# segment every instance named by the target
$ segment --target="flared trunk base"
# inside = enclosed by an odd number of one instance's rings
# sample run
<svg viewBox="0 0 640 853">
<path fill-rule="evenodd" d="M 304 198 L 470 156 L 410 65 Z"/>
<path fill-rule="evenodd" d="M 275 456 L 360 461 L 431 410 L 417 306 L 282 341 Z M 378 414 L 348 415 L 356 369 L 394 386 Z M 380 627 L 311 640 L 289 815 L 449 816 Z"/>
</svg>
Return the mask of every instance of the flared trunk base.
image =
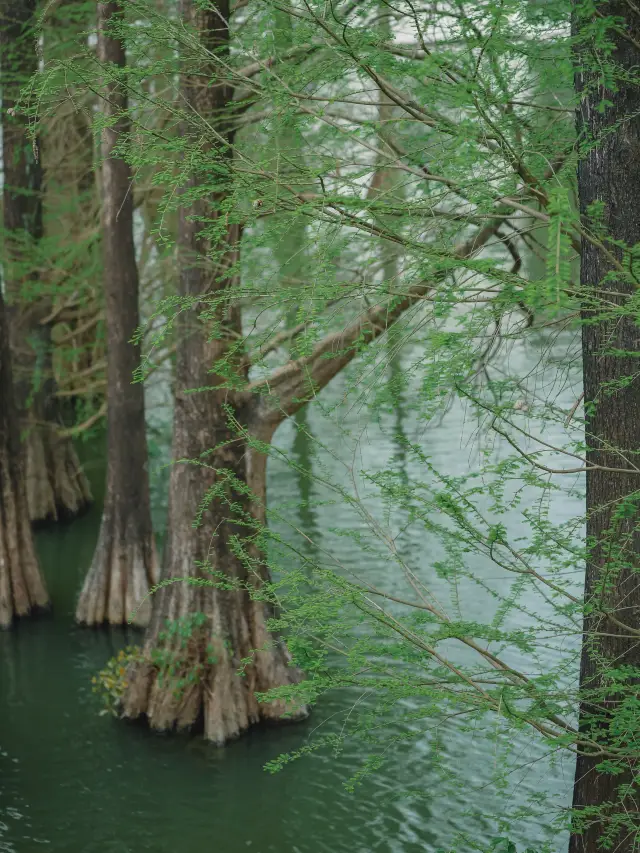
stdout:
<svg viewBox="0 0 640 853">
<path fill-rule="evenodd" d="M 80 595 L 76 611 L 76 622 L 88 626 L 97 626 L 106 623 L 113 625 L 129 624 L 144 628 L 149 622 L 151 611 L 150 589 L 157 582 L 159 573 L 155 544 L 152 534 L 140 535 L 133 519 L 123 530 L 106 511 L 102 521 L 98 542 L 91 565 Z"/>
<path fill-rule="evenodd" d="M 10 627 L 14 618 L 29 615 L 32 611 L 49 607 L 49 599 L 43 579 L 39 569 L 33 543 L 32 534 L 26 511 L 26 500 L 15 475 L 19 469 L 4 453 L 0 453 L 0 533 L 0 628 L 5 629 Z"/>
<path fill-rule="evenodd" d="M 159 621 L 145 645 L 142 659 L 130 665 L 126 678 L 127 684 L 121 704 L 122 717 L 133 719 L 144 718 L 149 727 L 156 731 L 193 730 L 201 732 L 207 741 L 220 746 L 237 738 L 252 726 L 261 723 L 286 723 L 305 719 L 309 712 L 306 706 L 290 701 L 259 702 L 256 695 L 272 689 L 297 684 L 301 679 L 300 671 L 290 665 L 290 656 L 285 644 L 266 633 L 266 610 L 262 602 L 251 601 L 246 593 L 222 591 L 179 581 L 159 591 L 164 601 L 155 602 L 164 612 L 174 614 Z"/>
<path fill-rule="evenodd" d="M 27 465 L 26 478 L 27 497 L 30 521 L 37 525 L 76 518 L 89 508 L 92 502 L 92 496 L 89 483 L 83 471 L 72 441 L 68 438 L 58 436 L 55 426 L 31 426 L 25 441 Z"/>
</svg>

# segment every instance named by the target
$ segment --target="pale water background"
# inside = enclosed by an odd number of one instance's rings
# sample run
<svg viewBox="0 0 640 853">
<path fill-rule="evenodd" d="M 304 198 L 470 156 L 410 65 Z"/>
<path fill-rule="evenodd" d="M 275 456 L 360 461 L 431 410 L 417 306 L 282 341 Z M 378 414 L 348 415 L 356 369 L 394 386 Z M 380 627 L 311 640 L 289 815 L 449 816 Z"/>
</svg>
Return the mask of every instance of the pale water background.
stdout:
<svg viewBox="0 0 640 853">
<path fill-rule="evenodd" d="M 100 506 L 70 526 L 38 533 L 38 546 L 54 606 L 53 616 L 21 622 L 12 632 L 0 635 L 0 851 L 27 853 L 43 849 L 58 853 L 420 853 L 448 845 L 457 830 L 467 828 L 480 840 L 496 833 L 488 815 L 508 813 L 538 790 L 551 795 L 558 809 L 569 805 L 572 780 L 571 762 L 551 769 L 541 747 L 523 738 L 519 768 L 505 793 L 488 784 L 495 759 L 494 746 L 481 736 L 471 737 L 449 724 L 441 734 L 448 759 L 462 770 L 470 786 L 441 792 L 433 778 L 429 742 L 420 739 L 389 753 L 384 769 L 351 795 L 342 786 L 359 757 L 348 750 L 337 759 L 325 753 L 290 764 L 273 777 L 262 770 L 265 762 L 305 743 L 313 730 L 330 731 L 340 728 L 354 699 L 346 693 L 325 698 L 307 723 L 288 728 L 254 731 L 222 750 L 209 748 L 194 739 L 153 735 L 146 730 L 102 717 L 89 681 L 110 655 L 139 635 L 121 630 L 85 630 L 73 625 L 74 602 L 94 548 L 100 517 Z M 355 469 L 405 470 L 410 479 L 422 475 L 394 437 L 401 433 L 420 444 L 444 473 L 462 474 L 478 464 L 477 426 L 459 403 L 437 424 L 422 425 L 405 405 L 373 424 L 365 409 L 349 398 L 330 419 L 310 406 L 307 425 L 336 455 L 319 454 L 321 461 L 336 479 L 345 479 L 344 463 L 354 464 Z M 405 589 L 390 560 L 363 555 L 353 540 L 340 537 L 338 531 L 361 523 L 343 507 L 320 505 L 321 491 L 314 485 L 308 495 L 302 480 L 281 461 L 269 467 L 269 499 L 272 506 L 309 497 L 309 507 L 288 513 L 291 520 L 314 539 L 318 546 L 338 555 L 343 565 L 388 590 Z M 432 562 L 440 554 L 439 545 L 415 524 L 397 542 L 404 559 L 434 588 Z M 569 410 L 581 389 L 559 369 L 556 376 L 527 380 L 536 394 L 555 396 L 556 403 Z M 308 465 L 311 445 L 288 423 L 277 434 L 277 445 Z M 525 375 L 541 355 L 533 344 L 502 355 L 504 368 Z M 491 603 L 474 589 L 461 590 L 466 619 L 485 620 Z M 552 513 L 556 523 L 582 513 L 580 498 L 561 493 L 552 496 Z M 540 821 L 520 821 L 514 839 L 523 847 L 545 836 Z M 95 448 L 86 461 L 97 495 L 101 495 L 104 464 Z M 341 399 L 347 387 L 341 376 L 321 395 L 324 403 Z M 370 494 L 366 504 L 379 520 L 392 525 L 379 498 Z M 496 568 L 473 557 L 489 583 L 504 584 Z M 336 425 L 339 421 L 361 435 L 356 449 Z M 404 788 L 419 789 L 423 797 L 406 800 L 394 796 Z M 521 523 L 521 507 L 506 520 L 512 531 Z M 578 637 L 566 637 L 567 656 L 577 647 Z M 564 833 L 553 841 L 555 851 L 567 848 Z M 542 616 L 539 599 L 526 602 Z M 569 338 L 559 340 L 559 351 L 566 352 Z M 545 433 L 547 442 L 557 440 L 552 430 Z"/>
</svg>

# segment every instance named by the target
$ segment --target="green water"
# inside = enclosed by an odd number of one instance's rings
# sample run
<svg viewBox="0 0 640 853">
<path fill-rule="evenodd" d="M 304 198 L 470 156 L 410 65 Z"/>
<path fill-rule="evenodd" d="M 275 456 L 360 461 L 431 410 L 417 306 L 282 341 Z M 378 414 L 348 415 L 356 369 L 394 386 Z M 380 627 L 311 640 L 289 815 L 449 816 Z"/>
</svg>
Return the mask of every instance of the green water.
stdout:
<svg viewBox="0 0 640 853">
<path fill-rule="evenodd" d="M 507 791 L 498 792 L 490 782 L 496 749 L 485 737 L 462 735 L 454 723 L 443 728 L 442 741 L 447 760 L 463 770 L 467 785 L 442 791 L 435 781 L 428 738 L 422 737 L 390 752 L 384 769 L 351 795 L 342 786 L 359 757 L 357 744 L 337 757 L 325 753 L 293 763 L 273 777 L 262 769 L 266 761 L 304 744 L 313 733 L 339 730 L 357 698 L 347 694 L 328 696 L 306 723 L 289 728 L 255 731 L 224 749 L 207 748 L 194 738 L 154 735 L 143 728 L 99 716 L 89 679 L 119 647 L 138 638 L 122 630 L 101 631 L 76 628 L 72 619 L 76 596 L 95 544 L 100 515 L 98 506 L 71 526 L 38 533 L 38 546 L 54 606 L 53 616 L 23 621 L 11 632 L 0 635 L 0 851 L 26 853 L 47 848 L 52 853 L 274 853 L 422 853 L 448 843 L 459 828 L 469 829 L 479 838 L 491 837 L 496 828 L 486 815 L 510 813 L 538 790 L 551 794 L 558 807 L 569 805 L 572 765 L 550 768 L 540 744 L 525 738 Z M 360 434 L 356 448 L 317 407 L 309 413 L 308 426 L 336 455 L 319 453 L 315 462 L 337 479 L 346 477 L 345 461 L 357 468 L 404 469 L 408 476 L 417 476 L 394 436 L 401 433 L 422 444 L 437 464 L 450 473 L 462 473 L 475 465 L 474 425 L 458 405 L 437 425 L 424 426 L 402 406 L 372 426 L 359 406 L 344 403 L 337 418 Z M 323 548 L 339 555 L 345 569 L 360 572 L 382 588 L 406 592 L 386 560 L 365 559 L 353 540 L 340 538 L 340 530 L 358 523 L 344 509 L 319 504 L 319 488 L 309 489 L 284 463 L 275 461 L 268 470 L 271 505 L 301 497 L 310 504 L 290 517 Z M 397 539 L 404 559 L 437 588 L 431 567 L 439 546 L 416 526 Z M 278 446 L 308 462 L 311 448 L 289 423 L 277 435 Z M 460 590 L 467 618 L 485 619 L 489 604 L 475 591 Z M 556 521 L 580 513 L 579 500 L 561 494 L 553 498 Z M 539 820 L 520 820 L 517 841 L 531 844 L 543 835 Z M 556 401 L 570 408 L 576 389 L 561 381 Z M 489 585 L 505 583 L 493 565 L 477 566 Z M 377 498 L 369 496 L 369 507 L 384 523 L 394 524 Z M 339 378 L 322 400 L 341 400 L 345 385 Z M 99 492 L 103 467 L 99 455 L 89 459 Z M 404 788 L 417 789 L 421 796 L 406 800 L 395 795 Z M 524 351 L 511 355 L 525 364 L 532 354 Z M 555 838 L 554 849 L 564 850 L 566 836 Z M 567 651 L 576 646 L 574 637 L 567 641 Z M 519 511 L 507 522 L 519 524 Z"/>
</svg>

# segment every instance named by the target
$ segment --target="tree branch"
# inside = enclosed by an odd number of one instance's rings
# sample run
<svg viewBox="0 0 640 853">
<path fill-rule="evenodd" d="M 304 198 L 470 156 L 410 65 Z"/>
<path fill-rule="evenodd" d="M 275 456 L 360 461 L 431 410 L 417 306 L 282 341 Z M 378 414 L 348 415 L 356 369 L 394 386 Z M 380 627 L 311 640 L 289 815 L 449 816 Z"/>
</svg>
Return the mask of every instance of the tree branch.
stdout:
<svg viewBox="0 0 640 853">
<path fill-rule="evenodd" d="M 361 314 L 342 331 L 329 334 L 317 344 L 309 356 L 293 360 L 276 370 L 269 376 L 249 384 L 246 390 L 249 394 L 261 394 L 257 416 L 274 428 L 306 404 L 341 371 L 349 364 L 358 353 L 360 346 L 369 344 L 378 338 L 409 309 L 427 295 L 440 282 L 426 281 L 414 285 L 404 296 L 390 299 L 381 305 L 373 306 Z M 503 224 L 504 210 L 500 210 L 497 216 L 470 238 L 455 249 L 453 255 L 460 260 L 468 259 L 478 252 Z"/>
</svg>

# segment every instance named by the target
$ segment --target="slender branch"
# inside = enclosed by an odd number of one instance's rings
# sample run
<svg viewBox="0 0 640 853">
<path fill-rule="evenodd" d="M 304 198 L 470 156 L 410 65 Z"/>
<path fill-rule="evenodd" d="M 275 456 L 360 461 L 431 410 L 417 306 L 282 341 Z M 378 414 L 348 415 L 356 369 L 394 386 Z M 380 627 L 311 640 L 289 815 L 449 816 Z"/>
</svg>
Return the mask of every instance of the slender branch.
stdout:
<svg viewBox="0 0 640 853">
<path fill-rule="evenodd" d="M 89 429 L 106 415 L 107 411 L 107 406 L 106 402 L 103 402 L 99 409 L 92 415 L 83 422 L 73 427 L 61 430 L 57 433 L 61 437 L 73 437 Z"/>
</svg>

